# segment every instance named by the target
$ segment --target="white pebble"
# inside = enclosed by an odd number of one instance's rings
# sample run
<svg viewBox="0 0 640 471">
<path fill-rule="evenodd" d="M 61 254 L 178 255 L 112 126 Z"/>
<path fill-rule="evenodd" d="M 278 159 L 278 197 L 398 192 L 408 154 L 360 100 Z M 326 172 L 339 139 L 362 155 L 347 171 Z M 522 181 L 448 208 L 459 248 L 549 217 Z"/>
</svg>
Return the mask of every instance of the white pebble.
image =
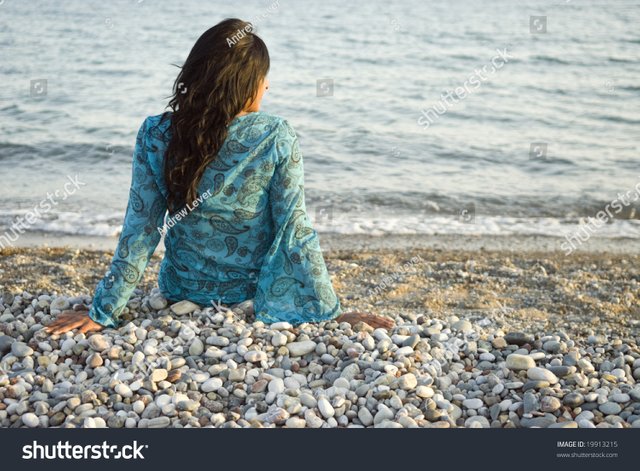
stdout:
<svg viewBox="0 0 640 471">
<path fill-rule="evenodd" d="M 327 418 L 327 419 L 334 416 L 335 412 L 334 408 L 331 405 L 327 399 L 327 398 L 323 396 L 319 399 L 318 400 L 318 408 L 323 417 Z"/>
<path fill-rule="evenodd" d="M 22 414 L 22 421 L 24 425 L 30 428 L 34 428 L 39 426 L 40 424 L 39 418 L 33 413 L 29 413 Z"/>
</svg>

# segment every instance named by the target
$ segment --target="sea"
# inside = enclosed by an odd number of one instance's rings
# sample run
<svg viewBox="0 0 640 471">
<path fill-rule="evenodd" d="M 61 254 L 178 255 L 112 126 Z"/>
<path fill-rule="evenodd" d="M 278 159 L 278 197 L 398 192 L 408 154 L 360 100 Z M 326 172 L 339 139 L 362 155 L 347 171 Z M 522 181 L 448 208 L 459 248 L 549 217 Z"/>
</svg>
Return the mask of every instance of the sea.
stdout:
<svg viewBox="0 0 640 471">
<path fill-rule="evenodd" d="M 261 110 L 286 118 L 296 130 L 304 158 L 306 206 L 316 229 L 322 233 L 354 234 L 483 235 L 536 235 L 566 238 L 599 217 L 602 224 L 592 226 L 592 238 L 640 239 L 640 0 L 463 0 L 343 1 L 245 0 L 241 2 L 146 0 L 0 0 L 0 236 L 47 198 L 49 208 L 22 225 L 20 231 L 36 234 L 115 237 L 120 233 L 129 192 L 133 146 L 138 129 L 146 117 L 164 112 L 178 71 L 199 35 L 224 18 L 235 17 L 254 22 L 271 55 L 270 86 Z"/>
</svg>

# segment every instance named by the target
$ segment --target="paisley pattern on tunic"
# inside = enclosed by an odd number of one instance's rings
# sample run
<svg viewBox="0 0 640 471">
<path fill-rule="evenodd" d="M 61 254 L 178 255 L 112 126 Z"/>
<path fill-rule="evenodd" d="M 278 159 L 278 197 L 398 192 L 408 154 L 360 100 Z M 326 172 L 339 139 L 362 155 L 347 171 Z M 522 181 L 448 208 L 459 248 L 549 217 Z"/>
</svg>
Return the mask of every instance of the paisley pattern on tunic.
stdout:
<svg viewBox="0 0 640 471">
<path fill-rule="evenodd" d="M 317 322 L 334 318 L 342 312 L 338 297 L 334 291 L 319 244 L 319 236 L 310 223 L 305 207 L 303 160 L 295 131 L 286 120 L 258 111 L 236 118 L 230 123 L 228 136 L 217 157 L 204 174 L 197 190 L 202 198 L 198 205 L 191 208 L 165 233 L 165 253 L 160 270 L 158 284 L 163 296 L 172 300 L 186 299 L 201 305 L 210 305 L 211 301 L 233 304 L 253 299 L 256 319 L 265 322 L 287 321 L 295 325 L 305 322 Z M 132 182 L 123 227 L 110 269 L 97 286 L 89 316 L 103 326 L 116 326 L 158 243 L 167 215 L 167 193 L 163 175 L 163 157 L 170 135 L 171 112 L 147 117 L 138 131 L 133 159 Z"/>
</svg>

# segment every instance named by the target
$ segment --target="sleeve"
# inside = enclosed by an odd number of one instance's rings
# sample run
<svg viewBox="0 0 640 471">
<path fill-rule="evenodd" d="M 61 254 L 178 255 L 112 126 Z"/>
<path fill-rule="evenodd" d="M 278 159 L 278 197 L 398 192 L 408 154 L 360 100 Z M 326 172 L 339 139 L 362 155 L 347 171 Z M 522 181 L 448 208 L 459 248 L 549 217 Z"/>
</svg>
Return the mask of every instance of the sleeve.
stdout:
<svg viewBox="0 0 640 471">
<path fill-rule="evenodd" d="M 132 178 L 128 204 L 122 229 L 117 247 L 109 270 L 97 286 L 89 314 L 92 320 L 106 327 L 116 327 L 118 318 L 140 280 L 161 238 L 161 232 L 167 207 L 166 202 L 157 185 L 148 159 L 147 146 L 147 135 L 148 117 L 138 131 L 133 157 Z"/>
<path fill-rule="evenodd" d="M 332 285 L 319 244 L 318 234 L 313 228 L 308 217 L 305 206 L 303 161 L 295 130 L 284 120 L 279 126 L 275 146 L 277 157 L 277 162 L 269 189 L 269 203 L 274 229 L 274 240 L 264 259 L 258 278 L 254 303 L 256 319 L 268 323 L 280 321 L 287 321 L 295 325 L 305 322 L 318 322 L 335 318 L 341 313 L 340 304 Z"/>
</svg>

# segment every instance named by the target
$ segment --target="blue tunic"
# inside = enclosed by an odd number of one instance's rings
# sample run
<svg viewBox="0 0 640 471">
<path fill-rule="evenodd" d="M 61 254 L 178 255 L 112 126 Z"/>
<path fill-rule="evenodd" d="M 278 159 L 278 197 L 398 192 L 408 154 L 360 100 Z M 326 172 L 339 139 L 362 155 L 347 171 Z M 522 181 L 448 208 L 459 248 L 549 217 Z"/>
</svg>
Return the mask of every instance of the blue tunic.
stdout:
<svg viewBox="0 0 640 471">
<path fill-rule="evenodd" d="M 116 326 L 118 318 L 138 283 L 165 230 L 165 252 L 157 283 L 163 295 L 172 300 L 189 300 L 201 305 L 210 305 L 212 301 L 227 304 L 253 299 L 256 319 L 264 322 L 287 321 L 295 325 L 305 322 L 317 322 L 337 317 L 342 311 L 332 285 L 319 244 L 318 234 L 312 227 L 305 208 L 303 161 L 295 131 L 285 119 L 260 112 L 251 113 L 235 118 L 229 126 L 228 135 L 216 159 L 205 172 L 199 184 L 197 201 L 171 215 L 167 213 L 167 192 L 163 174 L 163 155 L 171 135 L 170 122 L 171 112 L 146 118 L 138 132 L 133 159 L 132 180 L 128 205 L 118 245 L 109 270 L 97 286 L 89 315 L 96 322 L 105 326 Z"/>
</svg>

